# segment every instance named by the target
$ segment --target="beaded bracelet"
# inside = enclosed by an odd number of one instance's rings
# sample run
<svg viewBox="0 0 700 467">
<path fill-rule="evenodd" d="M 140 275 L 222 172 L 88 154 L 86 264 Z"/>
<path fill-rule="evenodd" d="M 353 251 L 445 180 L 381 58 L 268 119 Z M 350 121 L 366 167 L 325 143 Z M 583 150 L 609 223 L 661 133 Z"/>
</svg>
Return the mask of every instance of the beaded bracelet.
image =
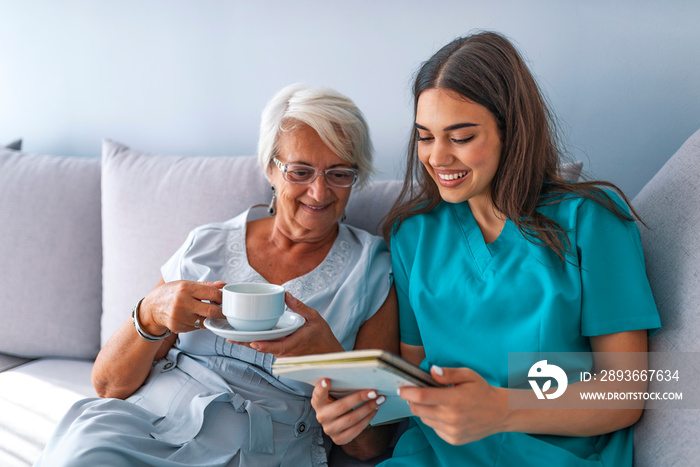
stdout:
<svg viewBox="0 0 700 467">
<path fill-rule="evenodd" d="M 147 341 L 152 342 L 159 341 L 171 335 L 171 331 L 169 329 L 163 334 L 159 336 L 155 336 L 148 333 L 142 329 L 138 317 L 138 311 L 142 302 L 145 297 L 144 297 L 133 307 L 131 315 L 132 317 L 132 321 L 136 330 L 140 337 Z"/>
</svg>

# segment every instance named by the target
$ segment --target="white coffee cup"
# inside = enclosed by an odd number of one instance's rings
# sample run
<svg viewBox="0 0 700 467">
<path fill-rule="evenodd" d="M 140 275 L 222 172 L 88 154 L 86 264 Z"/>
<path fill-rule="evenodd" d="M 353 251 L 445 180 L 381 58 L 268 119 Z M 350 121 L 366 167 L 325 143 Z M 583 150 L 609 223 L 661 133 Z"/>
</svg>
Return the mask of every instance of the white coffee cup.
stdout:
<svg viewBox="0 0 700 467">
<path fill-rule="evenodd" d="M 284 296 L 285 292 L 284 288 L 278 285 L 262 283 L 227 284 L 222 290 L 222 311 L 230 325 L 235 329 L 241 331 L 263 331 L 273 329 L 284 312 Z"/>
</svg>

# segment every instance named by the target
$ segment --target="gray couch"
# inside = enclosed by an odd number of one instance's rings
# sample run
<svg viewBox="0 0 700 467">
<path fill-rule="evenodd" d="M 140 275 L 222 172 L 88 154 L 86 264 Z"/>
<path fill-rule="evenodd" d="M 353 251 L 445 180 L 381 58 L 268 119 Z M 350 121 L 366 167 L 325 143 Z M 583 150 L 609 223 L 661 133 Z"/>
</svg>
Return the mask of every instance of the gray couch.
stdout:
<svg viewBox="0 0 700 467">
<path fill-rule="evenodd" d="M 269 187 L 252 157 L 181 157 L 146 154 L 111 141 L 104 141 L 102 158 L 86 159 L 28 154 L 0 148 L 0 257 L 3 263 L 0 291 L 0 466 L 29 466 L 39 454 L 62 414 L 78 399 L 96 396 L 89 379 L 93 359 L 111 333 L 127 318 L 133 305 L 157 283 L 160 266 L 185 239 L 190 229 L 203 223 L 228 219 L 252 204 L 269 202 Z M 698 351 L 698 288 L 700 244 L 700 191 L 696 184 L 700 174 L 700 131 L 679 150 L 633 202 L 653 230 L 642 230 L 648 270 L 665 328 L 652 339 L 652 350 Z M 636 431 L 636 466 L 685 465 L 700 455 L 697 411 L 647 411 Z M 347 222 L 374 232 L 398 192 L 399 181 L 379 181 L 353 193 L 347 212 Z M 334 452 L 331 465 L 361 465 Z"/>
</svg>

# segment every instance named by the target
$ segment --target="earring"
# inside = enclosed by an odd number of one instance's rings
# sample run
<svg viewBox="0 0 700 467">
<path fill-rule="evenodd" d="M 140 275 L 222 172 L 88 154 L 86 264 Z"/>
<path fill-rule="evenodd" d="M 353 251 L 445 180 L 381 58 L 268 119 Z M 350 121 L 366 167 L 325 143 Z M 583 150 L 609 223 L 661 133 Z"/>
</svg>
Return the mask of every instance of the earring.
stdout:
<svg viewBox="0 0 700 467">
<path fill-rule="evenodd" d="M 345 222 L 345 221 L 347 217 L 346 218 L 346 214 L 344 211 L 341 217 L 340 222 Z"/>
<path fill-rule="evenodd" d="M 276 215 L 276 198 L 275 187 L 271 185 L 272 194 L 272 198 L 268 208 L 268 213 L 271 217 Z"/>
</svg>

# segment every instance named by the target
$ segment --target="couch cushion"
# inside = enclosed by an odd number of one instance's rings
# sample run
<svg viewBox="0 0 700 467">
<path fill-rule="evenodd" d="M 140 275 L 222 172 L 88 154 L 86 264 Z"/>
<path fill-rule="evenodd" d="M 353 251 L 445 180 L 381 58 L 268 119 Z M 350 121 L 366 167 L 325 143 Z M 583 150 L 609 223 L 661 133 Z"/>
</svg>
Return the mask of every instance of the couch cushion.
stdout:
<svg viewBox="0 0 700 467">
<path fill-rule="evenodd" d="M 0 373 L 0 442 L 0 466 L 9 466 L 32 465 L 41 452 L 58 422 L 69 408 L 77 401 L 86 397 L 96 397 L 95 391 L 90 383 L 91 361 L 60 359 L 41 359 Z"/>
<path fill-rule="evenodd" d="M 100 163 L 99 158 L 76 158 L 27 154 L 0 148 L 0 256 L 2 260 L 3 276 L 0 286 L 0 351 L 28 358 L 45 356 L 93 358 L 99 349 L 99 325 L 101 302 Z"/>
<path fill-rule="evenodd" d="M 648 276 L 661 318 L 662 329 L 649 340 L 650 352 L 700 352 L 700 344 L 700 235 L 700 130 L 689 138 L 634 199 L 632 204 L 650 229 L 640 226 Z M 697 410 L 647 410 L 635 428 L 635 466 L 694 465 L 700 457 L 700 428 Z"/>
</svg>

